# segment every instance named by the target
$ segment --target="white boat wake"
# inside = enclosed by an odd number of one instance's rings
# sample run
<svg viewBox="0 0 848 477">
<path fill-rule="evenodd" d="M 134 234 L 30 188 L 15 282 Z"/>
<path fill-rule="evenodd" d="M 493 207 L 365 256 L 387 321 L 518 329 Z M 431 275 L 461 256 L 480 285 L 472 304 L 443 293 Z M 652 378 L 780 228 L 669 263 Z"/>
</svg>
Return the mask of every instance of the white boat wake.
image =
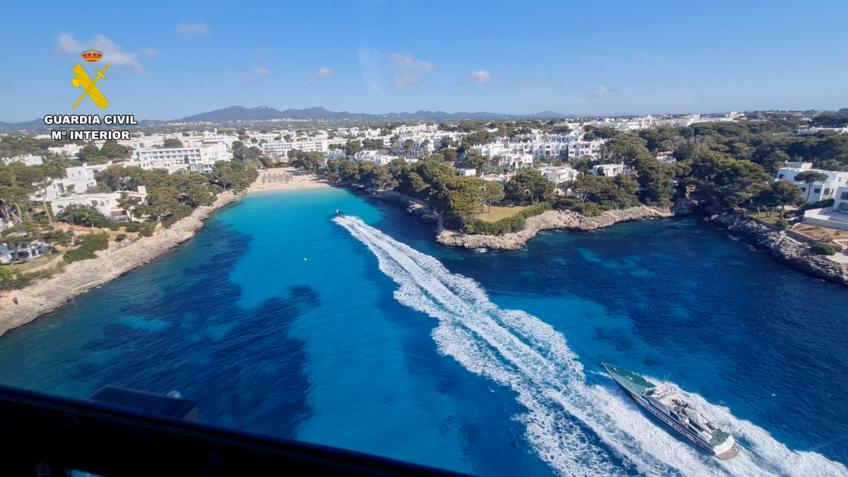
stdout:
<svg viewBox="0 0 848 477">
<path fill-rule="evenodd" d="M 817 453 L 793 451 L 775 440 L 764 430 L 747 421 L 737 419 L 725 408 L 712 405 L 697 395 L 688 394 L 708 418 L 733 434 L 755 452 L 747 451 L 732 461 L 721 461 L 703 454 L 662 429 L 612 387 L 586 384 L 583 366 L 562 335 L 541 320 L 522 311 L 501 309 L 490 301 L 482 287 L 472 279 L 450 272 L 437 260 L 395 240 L 357 218 L 347 216 L 333 219 L 367 247 L 377 258 L 380 270 L 399 284 L 394 296 L 400 303 L 439 320 L 433 336 L 440 352 L 453 358 L 468 370 L 512 389 L 527 412 L 518 417 L 525 426 L 525 437 L 536 453 L 558 473 L 565 475 L 626 475 L 636 470 L 647 475 L 848 475 L 848 468 Z"/>
</svg>

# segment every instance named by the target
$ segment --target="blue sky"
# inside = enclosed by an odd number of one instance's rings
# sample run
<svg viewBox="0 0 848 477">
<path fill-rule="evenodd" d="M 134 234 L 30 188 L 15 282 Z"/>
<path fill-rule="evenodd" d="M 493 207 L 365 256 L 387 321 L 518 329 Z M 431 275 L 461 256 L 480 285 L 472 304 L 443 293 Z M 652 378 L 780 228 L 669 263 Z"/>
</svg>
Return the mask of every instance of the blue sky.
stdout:
<svg viewBox="0 0 848 477">
<path fill-rule="evenodd" d="M 141 119 L 170 119 L 237 104 L 246 106 L 267 105 L 280 109 L 316 106 L 360 112 L 391 112 L 429 110 L 525 113 L 547 110 L 578 114 L 698 112 L 763 109 L 837 109 L 848 106 L 848 2 L 842 1 L 589 1 L 349 1 L 132 2 L 16 2 L 4 6 L 0 26 L 2 44 L 0 121 L 25 121 L 47 114 L 67 113 L 78 92 L 70 84 L 72 66 L 79 61 L 79 50 L 93 45 L 105 51 L 112 65 L 100 87 L 112 104 L 109 113 L 132 113 Z M 87 99 L 78 112 L 98 112 Z"/>
</svg>

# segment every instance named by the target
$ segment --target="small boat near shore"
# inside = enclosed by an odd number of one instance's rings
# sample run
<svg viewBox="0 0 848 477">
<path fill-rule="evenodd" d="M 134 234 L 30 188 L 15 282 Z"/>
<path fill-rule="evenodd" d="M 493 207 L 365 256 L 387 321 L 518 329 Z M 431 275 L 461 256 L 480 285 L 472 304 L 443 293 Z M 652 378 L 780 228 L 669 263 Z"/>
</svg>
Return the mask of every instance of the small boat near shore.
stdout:
<svg viewBox="0 0 848 477">
<path fill-rule="evenodd" d="M 739 447 L 732 435 L 720 429 L 705 418 L 699 411 L 686 401 L 684 395 L 672 387 L 658 385 L 631 371 L 608 363 L 602 363 L 611 378 L 632 397 L 634 401 L 648 412 L 704 451 L 722 460 L 731 459 L 739 454 Z"/>
<path fill-rule="evenodd" d="M 345 217 L 345 215 L 340 209 L 336 209 L 336 211 L 334 215 L 334 217 Z"/>
</svg>

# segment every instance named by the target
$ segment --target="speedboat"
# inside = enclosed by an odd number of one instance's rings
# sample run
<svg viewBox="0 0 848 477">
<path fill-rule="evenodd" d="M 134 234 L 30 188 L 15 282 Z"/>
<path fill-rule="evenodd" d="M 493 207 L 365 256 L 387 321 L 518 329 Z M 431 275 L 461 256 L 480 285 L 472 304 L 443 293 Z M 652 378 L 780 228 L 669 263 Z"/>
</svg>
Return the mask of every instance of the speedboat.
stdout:
<svg viewBox="0 0 848 477">
<path fill-rule="evenodd" d="M 687 402 L 684 395 L 672 387 L 658 385 L 633 372 L 615 365 L 604 363 L 603 365 L 609 375 L 621 388 L 625 390 L 638 405 L 699 448 L 716 457 L 723 460 L 731 459 L 740 453 L 739 447 L 732 435 L 722 430 L 708 420 L 693 406 Z"/>
</svg>

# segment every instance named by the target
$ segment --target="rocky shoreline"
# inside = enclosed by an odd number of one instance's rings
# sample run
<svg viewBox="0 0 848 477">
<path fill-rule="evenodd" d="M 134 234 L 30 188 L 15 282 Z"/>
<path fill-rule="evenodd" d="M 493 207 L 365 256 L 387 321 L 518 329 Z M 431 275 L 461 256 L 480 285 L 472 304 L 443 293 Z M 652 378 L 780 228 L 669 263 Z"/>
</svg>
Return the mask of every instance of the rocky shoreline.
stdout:
<svg viewBox="0 0 848 477">
<path fill-rule="evenodd" d="M 395 191 L 378 191 L 370 194 L 370 196 L 378 199 L 397 204 L 405 208 L 407 213 L 424 221 L 435 224 L 440 229 L 442 221 L 440 214 L 432 209 L 429 204 L 425 202 Z"/>
<path fill-rule="evenodd" d="M 739 213 L 733 212 L 725 212 L 707 216 L 708 220 L 728 230 L 731 234 L 741 237 L 747 242 L 757 247 L 768 251 L 773 258 L 783 263 L 812 276 L 843 285 L 848 285 L 848 271 L 845 266 L 824 256 L 811 253 L 809 245 L 791 238 L 785 231 L 779 231 L 758 222 Z"/>
<path fill-rule="evenodd" d="M 71 299 L 153 260 L 175 246 L 192 238 L 203 225 L 203 221 L 215 211 L 241 198 L 244 194 L 235 194 L 231 192 L 222 192 L 212 205 L 198 207 L 191 215 L 176 222 L 170 228 L 159 230 L 150 237 L 142 237 L 126 246 L 111 244 L 107 250 L 97 252 L 97 258 L 68 264 L 62 272 L 34 283 L 22 289 L 9 291 L 0 296 L 0 335 L 9 330 L 30 322 L 41 315 L 57 309 Z M 13 298 L 18 298 L 18 304 L 14 304 Z"/>
<path fill-rule="evenodd" d="M 562 230 L 591 231 L 627 221 L 656 219 L 701 213 L 711 222 L 757 247 L 768 250 L 773 258 L 808 275 L 848 286 L 848 270 L 846 266 L 822 256 L 811 253 L 809 245 L 791 238 L 786 232 L 776 230 L 736 212 L 711 213 L 706 207 L 688 198 L 679 199 L 671 209 L 642 206 L 605 212 L 595 217 L 588 217 L 572 211 L 548 211 L 527 219 L 524 228 L 517 232 L 500 235 L 466 234 L 443 228 L 440 216 L 424 202 L 396 192 L 377 192 L 371 196 L 401 205 L 412 215 L 434 224 L 437 243 L 445 246 L 470 249 L 485 249 L 505 251 L 519 250 L 542 230 Z"/>
<path fill-rule="evenodd" d="M 215 211 L 241 198 L 244 194 L 220 193 L 213 205 L 199 207 L 189 216 L 177 222 L 167 229 L 158 230 L 152 237 L 142 237 L 127 245 L 112 244 L 107 250 L 97 252 L 98 258 L 68 264 L 62 273 L 38 281 L 20 290 L 8 291 L 0 294 L 0 334 L 32 321 L 41 315 L 57 309 L 73 298 L 120 276 L 155 259 L 175 246 L 192 238 L 203 225 L 203 221 Z M 517 232 L 499 235 L 466 234 L 444 228 L 441 216 L 424 202 L 393 191 L 370 193 L 372 197 L 401 205 L 412 215 L 434 225 L 437 243 L 451 247 L 508 251 L 519 250 L 541 231 L 550 230 L 591 231 L 628 221 L 657 219 L 692 213 L 692 206 L 677 204 L 673 209 L 642 206 L 604 212 L 600 216 L 590 217 L 571 211 L 550 210 L 526 219 L 524 228 Z M 768 250 L 772 257 L 809 275 L 848 286 L 848 269 L 843 265 L 820 255 L 811 254 L 809 245 L 793 239 L 785 232 L 775 230 L 739 213 L 725 212 L 706 215 L 707 219 L 756 246 Z M 18 304 L 14 304 L 13 298 L 18 298 Z"/>
<path fill-rule="evenodd" d="M 445 246 L 475 249 L 481 248 L 506 251 L 522 249 L 528 241 L 544 230 L 567 230 L 590 231 L 610 226 L 621 222 L 673 217 L 674 213 L 669 209 L 644 206 L 638 206 L 625 209 L 607 211 L 598 216 L 590 217 L 571 211 L 550 210 L 526 219 L 524 228 L 520 231 L 501 235 L 466 234 L 446 229 L 437 232 L 436 241 Z"/>
<path fill-rule="evenodd" d="M 672 209 L 641 206 L 603 212 L 600 216 L 590 217 L 571 211 L 548 210 L 540 214 L 526 219 L 524 227 L 520 231 L 500 235 L 468 234 L 444 228 L 441 216 L 425 202 L 394 191 L 373 192 L 369 196 L 400 205 L 410 214 L 434 225 L 436 242 L 445 246 L 470 249 L 484 249 L 507 251 L 519 250 L 525 246 L 528 241 L 544 230 L 567 230 L 590 231 L 610 226 L 622 222 L 638 220 L 646 220 L 671 217 L 680 212 Z"/>
</svg>

